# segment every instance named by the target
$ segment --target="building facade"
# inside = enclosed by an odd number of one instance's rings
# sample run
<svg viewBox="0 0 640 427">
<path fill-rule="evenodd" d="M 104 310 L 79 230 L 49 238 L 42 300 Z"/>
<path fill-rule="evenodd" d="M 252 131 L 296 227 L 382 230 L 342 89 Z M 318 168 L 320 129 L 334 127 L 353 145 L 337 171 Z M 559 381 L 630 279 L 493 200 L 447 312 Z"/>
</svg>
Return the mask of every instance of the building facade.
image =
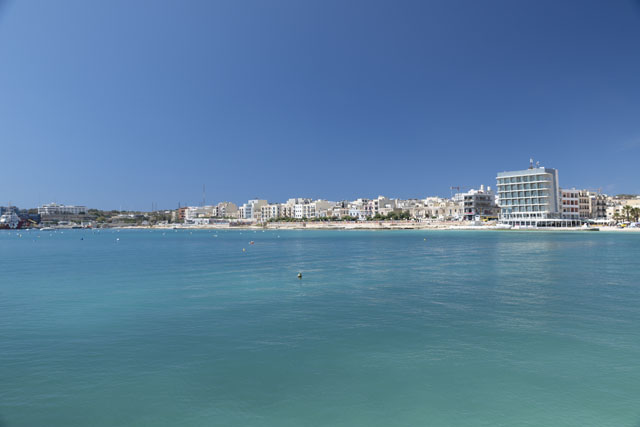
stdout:
<svg viewBox="0 0 640 427">
<path fill-rule="evenodd" d="M 607 209 L 609 197 L 606 195 L 598 193 L 590 193 L 590 218 L 598 220 L 605 219 L 607 218 Z"/>
<path fill-rule="evenodd" d="M 497 174 L 498 202 L 500 210 L 499 218 L 501 223 L 516 226 L 539 227 L 551 227 L 574 226 L 579 225 L 579 219 L 563 219 L 562 212 L 558 173 L 556 169 L 532 166 L 528 169 L 515 171 L 501 172 Z"/>
<path fill-rule="evenodd" d="M 268 204 L 261 207 L 261 221 L 266 222 L 264 221 L 274 220 L 282 217 L 282 204 Z"/>
<path fill-rule="evenodd" d="M 578 191 L 579 205 L 579 214 L 580 218 L 585 219 L 592 218 L 591 195 L 589 191 L 585 190 Z"/>
<path fill-rule="evenodd" d="M 580 202 L 579 191 L 575 189 L 561 189 L 561 206 L 562 218 L 567 219 L 573 219 L 578 220 L 580 217 Z"/>
<path fill-rule="evenodd" d="M 79 215 L 86 214 L 87 210 L 86 206 L 81 206 L 65 205 L 53 203 L 49 203 L 51 204 L 46 204 L 38 208 L 38 214 L 42 216 L 67 215 Z"/>
<path fill-rule="evenodd" d="M 217 216 L 223 218 L 237 218 L 239 214 L 238 208 L 236 204 L 231 202 L 220 202 L 217 206 Z"/>
<path fill-rule="evenodd" d="M 256 221 L 260 220 L 261 216 L 261 207 L 268 204 L 267 200 L 254 199 L 250 200 L 239 208 L 240 215 L 240 219 L 243 219 L 252 221 Z"/>
<path fill-rule="evenodd" d="M 495 200 L 495 194 L 492 192 L 490 186 L 485 189 L 482 184 L 479 190 L 472 190 L 463 195 L 463 219 L 468 221 L 481 220 L 498 220 L 499 210 Z"/>
</svg>

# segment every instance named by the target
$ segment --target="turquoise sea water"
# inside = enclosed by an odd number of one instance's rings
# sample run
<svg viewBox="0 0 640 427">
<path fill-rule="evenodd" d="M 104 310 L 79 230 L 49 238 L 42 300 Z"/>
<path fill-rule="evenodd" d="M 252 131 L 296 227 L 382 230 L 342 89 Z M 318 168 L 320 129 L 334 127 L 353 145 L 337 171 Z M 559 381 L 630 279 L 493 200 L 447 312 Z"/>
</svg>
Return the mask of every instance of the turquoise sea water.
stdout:
<svg viewBox="0 0 640 427">
<path fill-rule="evenodd" d="M 0 232 L 0 427 L 39 426 L 640 426 L 640 234 L 559 232 L 394 231 L 77 231 L 56 232 L 34 231 Z"/>
</svg>

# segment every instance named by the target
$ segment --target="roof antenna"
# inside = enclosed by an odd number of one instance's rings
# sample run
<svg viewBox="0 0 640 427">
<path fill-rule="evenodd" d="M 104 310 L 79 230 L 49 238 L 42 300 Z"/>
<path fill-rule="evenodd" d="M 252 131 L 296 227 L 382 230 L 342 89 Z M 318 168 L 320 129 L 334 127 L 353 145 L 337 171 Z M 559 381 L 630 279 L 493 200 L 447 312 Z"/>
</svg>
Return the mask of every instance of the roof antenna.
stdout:
<svg viewBox="0 0 640 427">
<path fill-rule="evenodd" d="M 534 161 L 533 158 L 530 158 L 530 164 L 529 169 L 533 169 L 533 165 Z"/>
</svg>

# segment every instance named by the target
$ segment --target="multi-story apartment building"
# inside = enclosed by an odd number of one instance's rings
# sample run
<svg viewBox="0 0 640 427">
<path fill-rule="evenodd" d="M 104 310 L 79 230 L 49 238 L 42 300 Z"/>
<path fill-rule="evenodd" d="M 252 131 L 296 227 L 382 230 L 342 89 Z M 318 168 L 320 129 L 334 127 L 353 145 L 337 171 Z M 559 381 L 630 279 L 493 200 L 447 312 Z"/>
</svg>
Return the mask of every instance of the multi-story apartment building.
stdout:
<svg viewBox="0 0 640 427">
<path fill-rule="evenodd" d="M 458 220 L 462 217 L 463 209 L 462 202 L 457 202 L 453 200 L 436 197 L 429 197 L 424 200 L 424 207 L 415 209 L 421 217 L 442 220 Z"/>
<path fill-rule="evenodd" d="M 293 205 L 286 203 L 281 205 L 280 212 L 280 216 L 284 218 L 293 218 L 294 216 L 294 205 Z"/>
<path fill-rule="evenodd" d="M 313 202 L 315 205 L 316 217 L 325 217 L 329 216 L 329 209 L 330 209 L 335 206 L 335 202 L 328 201 L 326 200 L 318 199 Z"/>
<path fill-rule="evenodd" d="M 484 185 L 481 185 L 479 190 L 471 190 L 463 196 L 462 200 L 463 204 L 463 219 L 470 221 L 478 219 L 485 219 L 494 220 L 498 218 L 499 210 L 495 200 L 495 194 L 492 192 L 490 187 L 484 188 Z"/>
<path fill-rule="evenodd" d="M 386 215 L 392 212 L 396 209 L 396 200 L 387 198 L 383 196 L 378 196 L 378 198 L 370 200 L 364 207 L 367 212 L 367 216 L 375 216 L 375 214 Z"/>
<path fill-rule="evenodd" d="M 340 218 L 345 217 L 349 215 L 349 208 L 350 202 L 346 200 L 342 200 L 344 201 L 336 202 L 332 205 L 334 206 L 329 207 L 327 211 L 327 215 L 334 218 Z"/>
<path fill-rule="evenodd" d="M 217 216 L 224 218 L 238 218 L 239 212 L 237 205 L 231 202 L 222 202 L 217 204 Z"/>
<path fill-rule="evenodd" d="M 497 174 L 498 198 L 498 204 L 500 208 L 500 222 L 511 225 L 518 226 L 547 227 L 572 226 L 579 225 L 580 221 L 576 218 L 562 219 L 561 193 L 559 187 L 558 170 L 549 168 L 532 166 L 528 169 L 515 171 L 501 172 Z"/>
<path fill-rule="evenodd" d="M 363 198 L 359 198 L 349 204 L 349 216 L 357 218 L 361 220 L 364 220 L 371 216 L 369 205 L 370 200 Z"/>
<path fill-rule="evenodd" d="M 625 206 L 629 206 L 632 208 L 640 208 L 640 198 L 631 198 L 615 196 L 617 197 L 611 197 L 608 204 L 606 210 L 607 219 L 613 220 L 618 219 L 627 220 L 627 213 L 625 210 Z"/>
<path fill-rule="evenodd" d="M 578 220 L 580 217 L 580 204 L 579 191 L 575 189 L 561 189 L 561 206 L 562 218 L 567 219 L 574 220 Z"/>
<path fill-rule="evenodd" d="M 579 218 L 585 219 L 592 218 L 591 193 L 586 190 L 581 190 L 578 192 L 579 206 Z"/>
<path fill-rule="evenodd" d="M 177 218 L 178 222 L 182 222 L 181 223 L 185 221 L 186 215 L 187 207 L 179 207 L 177 211 Z"/>
<path fill-rule="evenodd" d="M 333 218 L 341 218 L 349 216 L 349 208 L 347 208 L 339 206 L 336 206 L 329 208 L 327 212 L 327 215 Z"/>
<path fill-rule="evenodd" d="M 311 199 L 297 199 L 303 202 L 301 203 L 295 203 L 293 206 L 293 217 L 298 219 L 309 218 L 313 218 L 326 217 L 329 210 L 335 203 L 324 200 L 319 200 L 311 201 Z"/>
<path fill-rule="evenodd" d="M 295 204 L 293 207 L 293 217 L 297 219 L 310 218 L 314 218 L 316 215 L 315 204 L 311 203 L 303 203 L 299 204 Z"/>
<path fill-rule="evenodd" d="M 261 215 L 261 207 L 268 204 L 267 200 L 255 199 L 250 200 L 239 208 L 239 214 L 240 219 L 255 221 L 259 220 Z"/>
<path fill-rule="evenodd" d="M 590 206 L 590 218 L 598 220 L 605 219 L 607 215 L 608 196 L 604 194 L 589 192 Z"/>
<path fill-rule="evenodd" d="M 185 222 L 192 223 L 198 222 L 202 223 L 202 221 L 194 221 L 197 219 L 210 218 L 218 216 L 218 206 L 202 206 L 200 207 L 187 207 L 184 216 Z"/>
<path fill-rule="evenodd" d="M 261 206 L 261 221 L 267 221 L 272 219 L 276 219 L 282 217 L 282 210 L 283 204 L 269 204 L 267 205 Z"/>
</svg>

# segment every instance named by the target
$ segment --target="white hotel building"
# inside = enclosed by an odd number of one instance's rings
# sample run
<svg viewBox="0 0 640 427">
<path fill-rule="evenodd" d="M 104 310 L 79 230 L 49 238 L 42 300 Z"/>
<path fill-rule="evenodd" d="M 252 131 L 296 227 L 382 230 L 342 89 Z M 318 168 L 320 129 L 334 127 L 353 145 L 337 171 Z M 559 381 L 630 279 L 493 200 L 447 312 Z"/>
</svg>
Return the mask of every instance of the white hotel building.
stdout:
<svg viewBox="0 0 640 427">
<path fill-rule="evenodd" d="M 45 204 L 39 207 L 38 208 L 38 213 L 42 216 L 67 215 L 76 215 L 85 214 L 87 210 L 86 206 L 63 205 L 61 204 L 51 203 L 49 204 Z"/>
<path fill-rule="evenodd" d="M 557 170 L 543 167 L 530 167 L 529 169 L 517 171 L 503 172 L 497 174 L 498 202 L 500 209 L 500 223 L 516 226 L 539 227 L 564 227 L 577 226 L 581 223 L 578 217 L 572 218 L 567 218 L 562 215 L 562 194 L 560 190 Z"/>
</svg>

